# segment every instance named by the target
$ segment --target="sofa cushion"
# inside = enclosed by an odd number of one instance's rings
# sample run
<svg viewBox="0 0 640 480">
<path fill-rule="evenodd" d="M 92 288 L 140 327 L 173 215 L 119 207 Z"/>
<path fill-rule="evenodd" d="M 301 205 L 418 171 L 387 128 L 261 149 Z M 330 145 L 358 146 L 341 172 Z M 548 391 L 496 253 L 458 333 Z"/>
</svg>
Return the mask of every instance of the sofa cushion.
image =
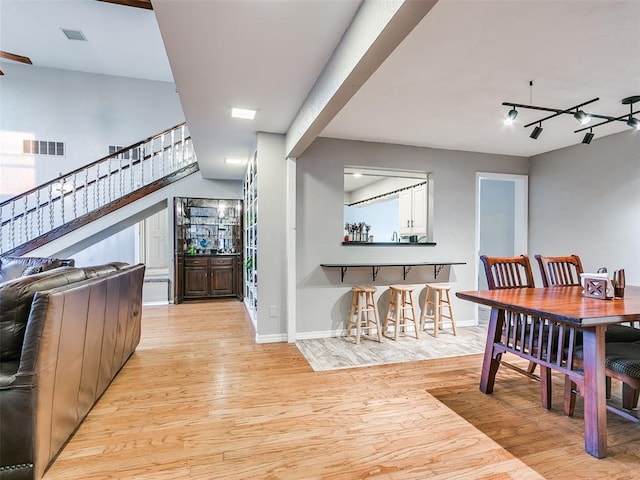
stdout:
<svg viewBox="0 0 640 480">
<path fill-rule="evenodd" d="M 85 274 L 82 269 L 71 267 L 61 267 L 50 271 L 46 271 L 28 276 L 14 279 L 0 284 L 0 362 L 13 361 L 20 358 L 25 330 L 31 307 L 32 299 L 37 291 L 50 289 L 85 279 Z"/>
<path fill-rule="evenodd" d="M 27 268 L 32 267 L 41 267 L 41 271 L 45 271 L 63 266 L 74 266 L 74 261 L 71 259 L 62 259 L 46 257 L 22 257 L 0 256 L 0 283 L 21 277 Z"/>
<path fill-rule="evenodd" d="M 31 275 L 42 272 L 42 266 L 37 266 L 33 265 L 28 267 L 23 270 L 22 275 L 23 277 Z"/>
<path fill-rule="evenodd" d="M 81 267 L 84 271 L 87 279 L 93 278 L 107 274 L 126 269 L 131 267 L 131 265 L 127 263 L 123 262 L 111 262 L 106 264 L 100 265 Z"/>
</svg>

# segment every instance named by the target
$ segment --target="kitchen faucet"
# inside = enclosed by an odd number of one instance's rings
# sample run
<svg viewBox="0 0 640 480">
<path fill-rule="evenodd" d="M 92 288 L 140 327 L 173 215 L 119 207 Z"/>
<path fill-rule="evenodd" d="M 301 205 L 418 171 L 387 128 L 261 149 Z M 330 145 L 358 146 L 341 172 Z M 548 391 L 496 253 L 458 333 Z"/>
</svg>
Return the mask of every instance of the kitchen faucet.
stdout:
<svg viewBox="0 0 640 480">
<path fill-rule="evenodd" d="M 394 242 L 398 242 L 399 240 L 398 233 L 395 231 L 393 231 L 392 237 L 391 241 Z"/>
</svg>

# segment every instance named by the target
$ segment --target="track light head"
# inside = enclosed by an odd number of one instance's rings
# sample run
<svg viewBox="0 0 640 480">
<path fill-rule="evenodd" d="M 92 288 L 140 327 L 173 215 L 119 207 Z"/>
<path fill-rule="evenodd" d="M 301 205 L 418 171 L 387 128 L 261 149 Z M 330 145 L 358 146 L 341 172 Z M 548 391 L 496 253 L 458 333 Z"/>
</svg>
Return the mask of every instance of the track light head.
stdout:
<svg viewBox="0 0 640 480">
<path fill-rule="evenodd" d="M 543 130 L 543 129 L 540 124 L 539 126 L 535 126 L 531 134 L 530 133 L 530 138 L 535 139 L 537 139 L 542 132 Z"/>
<path fill-rule="evenodd" d="M 505 125 L 512 125 L 514 121 L 518 114 L 518 113 L 515 107 L 513 107 L 507 114 L 507 115 L 504 121 Z"/>
<path fill-rule="evenodd" d="M 582 141 L 583 144 L 590 144 L 593 138 L 594 138 L 594 134 L 590 131 L 586 133 Z"/>
<path fill-rule="evenodd" d="M 590 122 L 591 118 L 590 116 L 586 114 L 583 110 L 579 110 L 574 114 L 574 118 L 582 125 L 585 125 Z"/>
<path fill-rule="evenodd" d="M 640 120 L 632 117 L 631 116 L 627 122 L 626 122 L 628 126 L 637 130 L 640 130 Z"/>
</svg>

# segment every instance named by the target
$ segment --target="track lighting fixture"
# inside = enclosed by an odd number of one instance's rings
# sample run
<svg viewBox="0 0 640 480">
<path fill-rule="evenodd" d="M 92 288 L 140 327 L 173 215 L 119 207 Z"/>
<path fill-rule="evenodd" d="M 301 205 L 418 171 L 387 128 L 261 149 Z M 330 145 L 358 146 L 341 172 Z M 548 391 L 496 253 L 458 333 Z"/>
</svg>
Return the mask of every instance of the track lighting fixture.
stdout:
<svg viewBox="0 0 640 480">
<path fill-rule="evenodd" d="M 630 116 L 628 122 L 627 120 L 627 125 L 637 130 L 640 130 L 640 120 L 632 117 Z"/>
<path fill-rule="evenodd" d="M 599 98 L 595 98 L 571 107 L 564 109 L 514 103 L 510 102 L 503 102 L 502 105 L 511 107 L 507 114 L 504 122 L 508 125 L 512 124 L 518 113 L 516 108 L 528 109 L 541 111 L 552 112 L 552 114 L 524 125 L 524 129 L 536 124 L 536 126 L 530 135 L 530 138 L 537 139 L 542 132 L 542 122 L 566 114 L 572 115 L 581 125 L 585 125 L 593 119 L 601 119 L 601 122 L 582 128 L 573 131 L 576 133 L 588 130 L 581 143 L 589 144 L 594 137 L 592 129 L 605 124 L 617 121 L 625 122 L 628 126 L 636 130 L 640 130 L 640 119 L 633 116 L 639 112 L 633 112 L 633 104 L 640 101 L 640 94 L 622 99 L 621 103 L 624 105 L 630 105 L 630 113 L 621 115 L 616 117 L 585 112 L 580 108 L 599 100 Z M 529 84 L 532 90 L 533 85 L 532 80 Z"/>
<path fill-rule="evenodd" d="M 512 125 L 514 121 L 518 114 L 518 113 L 515 107 L 508 112 L 506 117 L 504 121 L 505 125 Z"/>
<path fill-rule="evenodd" d="M 542 132 L 543 130 L 541 123 L 539 125 L 535 127 L 530 135 L 530 138 L 535 139 L 537 139 Z"/>
<path fill-rule="evenodd" d="M 582 125 L 585 125 L 591 121 L 591 116 L 587 115 L 583 110 L 579 110 L 574 114 L 574 118 Z"/>
<path fill-rule="evenodd" d="M 592 140 L 595 137 L 590 128 L 590 131 L 586 133 L 582 141 L 583 144 L 590 144 Z"/>
</svg>

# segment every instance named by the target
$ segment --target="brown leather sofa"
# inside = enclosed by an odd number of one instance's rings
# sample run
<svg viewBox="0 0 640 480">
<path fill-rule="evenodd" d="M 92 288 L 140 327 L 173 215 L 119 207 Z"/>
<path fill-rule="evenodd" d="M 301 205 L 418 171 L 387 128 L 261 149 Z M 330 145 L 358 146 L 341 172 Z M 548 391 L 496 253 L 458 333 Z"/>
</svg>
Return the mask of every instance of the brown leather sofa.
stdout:
<svg viewBox="0 0 640 480">
<path fill-rule="evenodd" d="M 136 348 L 140 340 L 142 291 L 145 265 L 108 264 L 103 266 L 80 268 L 62 267 L 0 283 L 0 480 L 39 480 Z"/>
<path fill-rule="evenodd" d="M 75 262 L 73 259 L 61 259 L 49 257 L 17 257 L 0 255 L 0 283 L 22 277 L 64 266 L 74 266 Z"/>
</svg>

